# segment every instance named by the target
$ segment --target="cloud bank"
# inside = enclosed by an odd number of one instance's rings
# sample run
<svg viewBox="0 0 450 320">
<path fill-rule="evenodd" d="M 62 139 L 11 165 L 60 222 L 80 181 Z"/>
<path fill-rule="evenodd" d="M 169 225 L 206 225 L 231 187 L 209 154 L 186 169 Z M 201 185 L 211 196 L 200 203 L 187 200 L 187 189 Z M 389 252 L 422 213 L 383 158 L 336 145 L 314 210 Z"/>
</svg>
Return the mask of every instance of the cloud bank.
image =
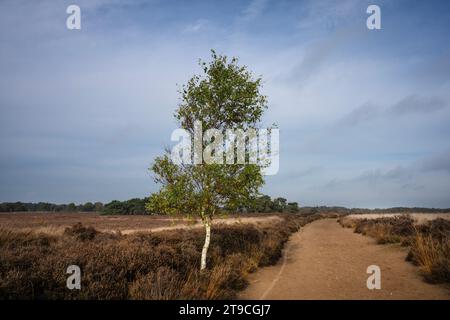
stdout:
<svg viewBox="0 0 450 320">
<path fill-rule="evenodd" d="M 450 113 L 449 104 L 450 80 L 448 31 L 450 26 L 449 2 L 412 3 L 408 1 L 380 2 L 382 13 L 382 30 L 370 31 L 365 27 L 367 1 L 229 1 L 225 2 L 197 1 L 193 2 L 120 0 L 76 1 L 82 11 L 82 30 L 70 31 L 65 28 L 66 9 L 72 2 L 7 0 L 0 3 L 0 148 L 0 201 L 41 201 L 64 202 L 106 201 L 146 196 L 157 189 L 148 170 L 152 159 L 170 144 L 170 133 L 176 127 L 172 114 L 178 102 L 177 88 L 200 70 L 197 65 L 198 58 L 207 59 L 212 47 L 221 53 L 236 57 L 264 80 L 264 93 L 268 95 L 270 107 L 264 120 L 267 124 L 277 123 L 280 129 L 280 171 L 277 176 L 269 177 L 263 191 L 274 196 L 284 196 L 303 205 L 343 205 L 353 207 L 419 206 L 450 207 Z"/>
</svg>

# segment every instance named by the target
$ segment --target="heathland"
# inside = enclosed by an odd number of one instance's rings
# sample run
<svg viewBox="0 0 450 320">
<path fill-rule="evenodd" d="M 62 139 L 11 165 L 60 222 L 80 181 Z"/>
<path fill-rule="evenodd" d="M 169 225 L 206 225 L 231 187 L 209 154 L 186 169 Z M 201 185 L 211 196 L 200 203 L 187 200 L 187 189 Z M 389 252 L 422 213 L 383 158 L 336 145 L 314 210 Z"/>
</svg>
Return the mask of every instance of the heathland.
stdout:
<svg viewBox="0 0 450 320">
<path fill-rule="evenodd" d="M 51 213 L 29 212 L 0 214 L 0 299 L 223 299 L 227 298 L 342 299 L 402 298 L 407 299 L 448 299 L 450 256 L 450 214 L 425 214 L 351 215 L 326 209 L 310 208 L 300 213 L 272 213 L 230 214 L 214 220 L 210 251 L 206 270 L 199 271 L 199 259 L 205 235 L 201 222 L 181 216 L 119 215 L 103 215 L 96 213 Z M 366 267 L 371 264 L 379 264 L 382 270 L 382 290 L 369 291 L 365 286 Z M 69 290 L 66 286 L 68 265 L 79 265 L 82 271 L 82 290 Z"/>
</svg>

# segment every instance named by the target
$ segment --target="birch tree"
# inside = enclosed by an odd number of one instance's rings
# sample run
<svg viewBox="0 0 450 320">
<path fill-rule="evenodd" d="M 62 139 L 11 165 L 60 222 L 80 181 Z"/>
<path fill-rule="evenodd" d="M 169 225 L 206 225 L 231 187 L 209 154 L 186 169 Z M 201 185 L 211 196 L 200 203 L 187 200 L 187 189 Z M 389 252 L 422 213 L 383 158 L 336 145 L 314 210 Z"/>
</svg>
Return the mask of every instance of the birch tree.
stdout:
<svg viewBox="0 0 450 320">
<path fill-rule="evenodd" d="M 154 172 L 155 182 L 161 185 L 159 192 L 152 194 L 147 204 L 147 209 L 151 212 L 166 214 L 183 214 L 193 217 L 200 217 L 205 229 L 205 239 L 200 262 L 200 270 L 204 270 L 207 265 L 207 254 L 211 237 L 211 226 L 214 217 L 225 209 L 232 210 L 249 206 L 259 194 L 258 190 L 264 183 L 259 164 L 235 164 L 217 163 L 207 164 L 203 161 L 199 163 L 188 163 L 176 164 L 172 160 L 168 149 L 164 154 L 156 158 L 150 169 Z M 246 66 L 239 66 L 236 58 L 229 59 L 212 51 L 210 62 L 199 62 L 202 71 L 201 75 L 194 75 L 180 90 L 181 99 L 174 116 L 178 125 L 193 137 L 195 133 L 195 124 L 200 122 L 203 130 L 216 129 L 222 132 L 229 130 L 246 130 L 258 128 L 264 111 L 267 107 L 267 98 L 261 92 L 261 78 L 255 78 Z M 203 149 L 212 141 L 202 140 L 201 145 Z M 195 146 L 191 152 L 195 152 Z"/>
</svg>

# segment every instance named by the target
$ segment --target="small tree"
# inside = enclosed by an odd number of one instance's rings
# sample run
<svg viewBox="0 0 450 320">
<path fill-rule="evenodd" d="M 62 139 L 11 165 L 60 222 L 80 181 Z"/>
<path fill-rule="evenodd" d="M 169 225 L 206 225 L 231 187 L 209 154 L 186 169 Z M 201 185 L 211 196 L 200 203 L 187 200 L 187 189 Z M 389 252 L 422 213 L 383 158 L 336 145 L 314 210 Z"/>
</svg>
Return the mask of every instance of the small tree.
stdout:
<svg viewBox="0 0 450 320">
<path fill-rule="evenodd" d="M 77 210 L 77 206 L 73 203 L 69 203 L 67 206 L 67 211 L 71 212 L 75 212 Z"/>
<path fill-rule="evenodd" d="M 286 199 L 281 197 L 279 197 L 273 200 L 273 210 L 277 212 L 284 212 L 286 208 Z"/>
<path fill-rule="evenodd" d="M 94 211 L 98 212 L 101 212 L 103 209 L 103 203 L 99 202 L 95 202 L 94 206 L 94 208 L 95 206 Z"/>
<path fill-rule="evenodd" d="M 171 161 L 170 155 L 167 150 L 164 155 L 156 158 L 151 168 L 155 175 L 155 182 L 162 185 L 160 191 L 151 195 L 146 206 L 148 211 L 166 214 L 185 214 L 189 216 L 199 216 L 205 227 L 206 235 L 201 257 L 201 270 L 206 269 L 206 258 L 210 240 L 212 218 L 225 208 L 232 209 L 248 207 L 257 196 L 259 187 L 264 183 L 259 165 L 253 164 L 186 164 L 179 165 Z M 212 60 L 208 63 L 200 61 L 200 65 L 203 71 L 203 75 L 194 75 L 180 91 L 181 101 L 174 115 L 179 125 L 193 136 L 194 132 L 194 123 L 200 120 L 203 130 L 217 129 L 223 132 L 225 129 L 240 130 L 256 129 L 266 108 L 266 97 L 260 93 L 261 83 L 261 78 L 255 79 L 245 66 L 238 66 L 238 61 L 235 57 L 228 61 L 226 56 L 218 55 L 212 50 Z M 203 148 L 210 141 L 202 141 Z"/>
<path fill-rule="evenodd" d="M 292 213 L 298 213 L 299 211 L 298 203 L 296 202 L 289 202 L 287 206 L 288 211 Z"/>
<path fill-rule="evenodd" d="M 82 210 L 83 211 L 90 212 L 94 211 L 95 206 L 94 205 L 93 203 L 89 202 L 88 202 L 84 204 Z"/>
</svg>

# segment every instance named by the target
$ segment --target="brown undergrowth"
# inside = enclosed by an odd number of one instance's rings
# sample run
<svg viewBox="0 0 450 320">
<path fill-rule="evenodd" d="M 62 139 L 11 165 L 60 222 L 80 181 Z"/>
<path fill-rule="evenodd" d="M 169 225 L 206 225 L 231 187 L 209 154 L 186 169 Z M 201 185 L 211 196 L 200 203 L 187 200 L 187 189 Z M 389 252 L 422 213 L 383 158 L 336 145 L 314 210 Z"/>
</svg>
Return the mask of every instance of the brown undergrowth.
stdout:
<svg viewBox="0 0 450 320">
<path fill-rule="evenodd" d="M 258 267 L 274 264 L 281 256 L 283 247 L 290 235 L 304 225 L 319 218 L 318 216 L 283 215 L 284 219 L 276 223 L 255 225 L 248 224 L 213 227 L 210 249 L 208 255 L 208 269 L 204 272 L 199 271 L 200 253 L 204 238 L 204 230 L 176 230 L 153 233 L 142 233 L 126 235 L 99 232 L 93 228 L 78 224 L 66 230 L 63 235 L 51 235 L 12 231 L 7 229 L 0 230 L 0 299 L 225 299 L 234 298 L 237 292 L 247 285 L 246 276 Z M 70 265 L 78 265 L 81 269 L 81 290 L 69 290 L 66 286 L 67 275 L 66 268 Z"/>
<path fill-rule="evenodd" d="M 387 217 L 372 219 L 348 219 L 344 217 L 338 220 L 342 226 L 353 228 L 355 232 L 372 237 L 380 244 L 393 243 L 399 243 L 410 248 L 406 259 L 419 267 L 422 274 L 426 281 L 433 283 L 450 283 L 450 221 L 440 218 L 430 220 L 423 224 L 416 224 L 413 218 L 407 215 L 401 215 L 403 216 Z"/>
</svg>

